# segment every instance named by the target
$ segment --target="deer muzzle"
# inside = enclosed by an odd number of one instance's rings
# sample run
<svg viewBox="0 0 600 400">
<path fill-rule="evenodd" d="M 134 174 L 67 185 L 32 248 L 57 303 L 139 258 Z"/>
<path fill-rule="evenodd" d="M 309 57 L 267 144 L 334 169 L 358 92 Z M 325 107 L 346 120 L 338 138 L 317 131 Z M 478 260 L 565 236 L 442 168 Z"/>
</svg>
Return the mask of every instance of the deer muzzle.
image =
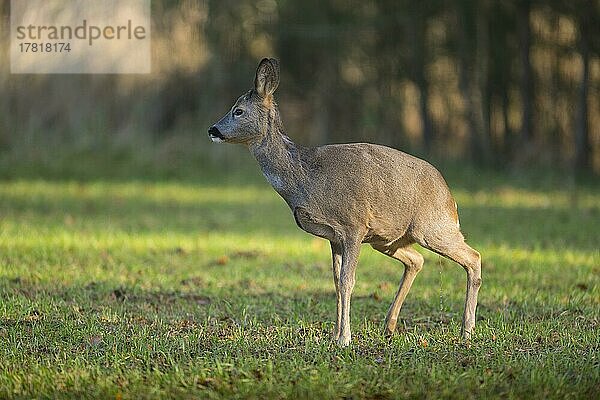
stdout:
<svg viewBox="0 0 600 400">
<path fill-rule="evenodd" d="M 225 138 L 221 133 L 217 127 L 213 125 L 213 126 L 208 129 L 208 134 L 212 141 L 215 142 L 222 142 L 226 139 Z"/>
</svg>

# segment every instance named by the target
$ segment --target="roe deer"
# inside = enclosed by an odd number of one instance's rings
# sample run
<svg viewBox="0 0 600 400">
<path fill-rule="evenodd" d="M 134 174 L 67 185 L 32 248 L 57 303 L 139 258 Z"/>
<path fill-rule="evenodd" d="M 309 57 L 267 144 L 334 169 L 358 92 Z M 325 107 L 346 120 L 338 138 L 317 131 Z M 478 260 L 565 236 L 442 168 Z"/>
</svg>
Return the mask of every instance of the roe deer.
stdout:
<svg viewBox="0 0 600 400">
<path fill-rule="evenodd" d="M 405 268 L 398 290 L 387 314 L 385 328 L 388 335 L 395 331 L 399 312 L 410 288 L 424 261 L 422 255 L 410 246 L 415 243 L 457 262 L 467 271 L 466 298 L 462 323 L 462 336 L 467 340 L 474 329 L 478 291 L 481 284 L 481 261 L 479 253 L 467 245 L 460 231 L 456 204 L 443 177 L 434 167 L 425 161 L 392 148 L 368 143 L 334 144 L 311 148 L 296 145 L 285 135 L 278 108 L 273 95 L 279 84 L 279 64 L 277 60 L 265 58 L 259 63 L 253 88 L 238 98 L 229 112 L 207 131 L 213 142 L 239 143 L 245 145 L 256 158 L 265 177 L 292 210 L 297 225 L 305 231 L 330 241 L 337 300 L 337 314 L 335 337 L 339 346 L 348 346 L 351 340 L 350 321 L 350 302 L 355 280 L 355 272 L 361 244 L 368 243 L 376 250 L 403 263 Z"/>
</svg>

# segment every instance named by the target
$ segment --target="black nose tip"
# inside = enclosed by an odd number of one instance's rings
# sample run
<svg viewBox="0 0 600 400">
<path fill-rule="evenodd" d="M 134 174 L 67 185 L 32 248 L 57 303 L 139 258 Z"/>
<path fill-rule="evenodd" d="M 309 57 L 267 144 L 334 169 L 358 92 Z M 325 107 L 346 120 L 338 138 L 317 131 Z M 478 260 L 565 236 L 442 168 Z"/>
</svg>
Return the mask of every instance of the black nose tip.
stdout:
<svg viewBox="0 0 600 400">
<path fill-rule="evenodd" d="M 208 131 L 209 136 L 223 139 L 223 136 L 219 130 L 216 126 L 213 126 L 209 128 Z"/>
</svg>

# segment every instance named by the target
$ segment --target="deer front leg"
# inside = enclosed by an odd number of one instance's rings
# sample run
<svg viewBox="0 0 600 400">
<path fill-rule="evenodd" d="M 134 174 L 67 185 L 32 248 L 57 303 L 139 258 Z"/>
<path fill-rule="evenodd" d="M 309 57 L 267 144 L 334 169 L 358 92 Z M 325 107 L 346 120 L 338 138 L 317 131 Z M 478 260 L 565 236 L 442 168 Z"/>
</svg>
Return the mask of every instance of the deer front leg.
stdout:
<svg viewBox="0 0 600 400">
<path fill-rule="evenodd" d="M 337 344 L 342 347 L 348 346 L 351 340 L 350 319 L 350 304 L 352 292 L 355 284 L 355 272 L 360 250 L 360 241 L 353 240 L 342 243 L 342 261 L 340 275 L 339 285 L 341 309 L 341 325 L 340 334 L 337 340 Z"/>
<path fill-rule="evenodd" d="M 342 261 L 342 250 L 340 245 L 331 242 L 332 258 L 332 268 L 337 300 L 336 307 L 336 314 L 337 314 L 335 327 L 334 332 L 334 336 L 335 340 L 339 339 L 341 328 L 341 314 L 342 310 L 341 305 L 341 296 L 339 283 L 340 277 L 340 273 Z"/>
<path fill-rule="evenodd" d="M 340 346 L 345 346 L 349 345 L 351 337 L 350 330 L 350 299 L 355 280 L 355 270 L 360 250 L 360 245 L 363 239 L 357 239 L 360 235 L 346 236 L 354 239 L 340 239 L 345 236 L 338 233 L 325 218 L 316 215 L 303 207 L 296 207 L 294 210 L 294 215 L 296 222 L 300 228 L 312 234 L 329 240 L 331 244 L 334 281 L 336 285 L 337 309 L 337 314 L 335 334 L 335 338 Z"/>
</svg>

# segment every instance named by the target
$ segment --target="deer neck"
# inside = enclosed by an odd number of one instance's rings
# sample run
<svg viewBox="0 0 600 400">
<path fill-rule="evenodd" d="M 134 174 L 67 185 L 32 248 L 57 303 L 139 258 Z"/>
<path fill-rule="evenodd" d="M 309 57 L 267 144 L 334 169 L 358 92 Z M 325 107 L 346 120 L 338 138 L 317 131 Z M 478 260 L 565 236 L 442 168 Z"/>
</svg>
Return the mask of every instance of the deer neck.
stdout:
<svg viewBox="0 0 600 400">
<path fill-rule="evenodd" d="M 263 174 L 272 187 L 283 197 L 292 209 L 296 207 L 305 201 L 307 196 L 305 188 L 306 184 L 306 178 L 305 169 L 301 157 L 301 149 L 292 142 L 284 133 L 280 124 L 272 124 L 267 127 L 267 130 L 261 141 L 250 145 L 249 148 L 260 165 Z"/>
</svg>

